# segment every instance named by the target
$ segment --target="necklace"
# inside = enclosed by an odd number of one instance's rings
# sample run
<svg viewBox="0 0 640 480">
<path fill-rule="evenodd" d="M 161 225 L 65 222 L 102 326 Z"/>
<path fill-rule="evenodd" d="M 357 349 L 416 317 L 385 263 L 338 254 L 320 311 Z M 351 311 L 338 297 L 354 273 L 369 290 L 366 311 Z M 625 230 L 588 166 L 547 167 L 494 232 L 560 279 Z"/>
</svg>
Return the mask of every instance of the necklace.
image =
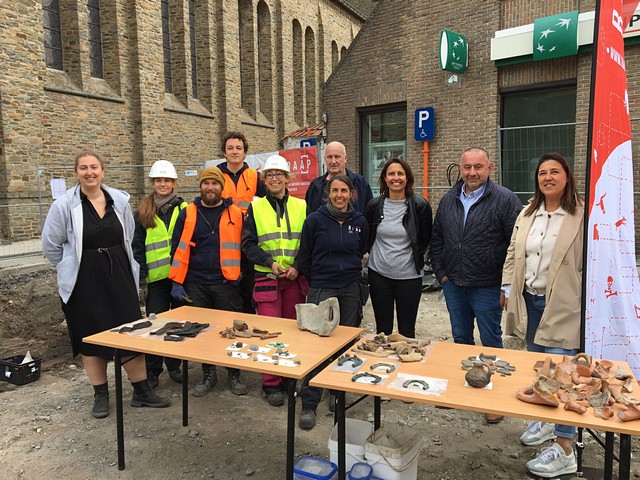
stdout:
<svg viewBox="0 0 640 480">
<path fill-rule="evenodd" d="M 213 222 L 213 227 L 212 225 L 207 219 L 204 214 L 199 208 L 198 212 L 201 217 L 208 226 L 211 231 L 212 235 L 215 235 L 215 226 L 218 222 L 223 212 L 222 212 L 217 216 Z M 216 208 L 218 207 L 213 207 Z"/>
</svg>

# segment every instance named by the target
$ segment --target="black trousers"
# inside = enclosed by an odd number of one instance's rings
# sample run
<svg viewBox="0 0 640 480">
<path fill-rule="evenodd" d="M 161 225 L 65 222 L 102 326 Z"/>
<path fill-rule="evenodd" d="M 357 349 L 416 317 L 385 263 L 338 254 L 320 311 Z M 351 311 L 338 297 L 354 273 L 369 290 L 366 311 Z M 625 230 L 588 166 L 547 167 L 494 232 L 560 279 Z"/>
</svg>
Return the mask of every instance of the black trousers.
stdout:
<svg viewBox="0 0 640 480">
<path fill-rule="evenodd" d="M 361 324 L 362 316 L 362 308 L 359 281 L 356 281 L 342 288 L 331 289 L 327 288 L 310 288 L 307 297 L 307 302 L 317 304 L 326 299 L 332 297 L 338 298 L 340 309 L 340 325 L 357 327 Z M 322 388 L 314 387 L 309 386 L 309 381 L 329 364 L 331 359 L 315 368 L 304 380 L 301 389 L 301 400 L 303 409 L 316 410 L 322 396 Z M 341 355 L 340 351 L 335 355 Z"/>
<path fill-rule="evenodd" d="M 243 301 L 241 296 L 239 287 L 231 283 L 225 283 L 214 285 L 207 285 L 192 283 L 184 283 L 185 290 L 194 303 L 190 305 L 198 307 L 239 312 L 243 312 Z M 235 376 L 240 375 L 240 370 L 232 368 L 227 368 L 229 375 Z M 212 365 L 202 364 L 203 371 L 214 369 Z"/>
<path fill-rule="evenodd" d="M 370 286 L 370 296 L 375 317 L 377 333 L 383 332 L 387 335 L 393 333 L 394 321 L 394 305 L 397 318 L 398 332 L 406 337 L 415 338 L 415 328 L 419 304 L 422 292 L 422 278 L 420 277 L 414 279 L 400 280 L 391 279 L 369 269 L 368 274 Z"/>
<path fill-rule="evenodd" d="M 146 310 L 147 314 L 154 313 L 158 314 L 183 305 L 182 303 L 172 298 L 171 295 L 172 282 L 168 278 L 147 284 Z M 166 366 L 168 371 L 177 371 L 180 369 L 181 361 L 177 359 L 147 354 L 145 356 L 147 375 L 159 376 L 163 370 L 163 361 Z"/>
</svg>

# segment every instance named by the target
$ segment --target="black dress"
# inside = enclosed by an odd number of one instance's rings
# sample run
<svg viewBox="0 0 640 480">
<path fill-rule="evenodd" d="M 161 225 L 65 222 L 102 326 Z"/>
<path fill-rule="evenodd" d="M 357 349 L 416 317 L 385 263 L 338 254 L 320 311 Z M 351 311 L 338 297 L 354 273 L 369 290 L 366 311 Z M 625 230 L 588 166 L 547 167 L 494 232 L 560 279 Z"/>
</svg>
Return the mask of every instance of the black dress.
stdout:
<svg viewBox="0 0 640 480">
<path fill-rule="evenodd" d="M 113 208 L 113 201 L 105 191 L 106 201 L 106 214 L 101 218 L 87 197 L 81 193 L 83 213 L 83 251 L 76 284 L 67 304 L 62 305 L 66 318 L 74 357 L 79 354 L 90 356 L 97 356 L 108 360 L 114 357 L 114 349 L 81 342 L 85 337 L 141 318 L 138 296 L 128 257 L 123 245 L 124 240 L 122 226 Z"/>
</svg>

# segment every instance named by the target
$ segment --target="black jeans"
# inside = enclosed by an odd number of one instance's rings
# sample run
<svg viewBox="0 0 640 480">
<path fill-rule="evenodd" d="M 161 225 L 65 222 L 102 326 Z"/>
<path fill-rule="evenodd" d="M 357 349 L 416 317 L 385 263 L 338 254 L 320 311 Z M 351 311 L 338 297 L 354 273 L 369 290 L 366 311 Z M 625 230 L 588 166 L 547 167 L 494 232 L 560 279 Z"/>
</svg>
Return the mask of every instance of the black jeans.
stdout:
<svg viewBox="0 0 640 480">
<path fill-rule="evenodd" d="M 192 283 L 184 283 L 185 290 L 193 302 L 190 306 L 214 309 L 241 312 L 243 311 L 243 301 L 241 296 L 239 287 L 231 283 L 225 283 L 214 285 L 207 285 Z M 227 368 L 229 375 L 234 376 L 240 375 L 240 370 L 231 368 Z M 210 365 L 202 364 L 203 372 L 208 367 L 213 367 Z"/>
<path fill-rule="evenodd" d="M 415 338 L 415 327 L 419 304 L 422 292 L 422 278 L 420 277 L 414 279 L 400 280 L 391 279 L 369 269 L 370 294 L 376 322 L 376 333 L 383 332 L 387 335 L 393 333 L 394 321 L 394 304 L 397 318 L 398 330 L 400 334 L 410 338 Z"/>
<path fill-rule="evenodd" d="M 145 308 L 148 315 L 152 313 L 161 313 L 184 305 L 171 297 L 172 282 L 168 278 L 147 284 L 147 295 Z M 159 376 L 163 370 L 163 360 L 169 372 L 180 370 L 181 360 L 154 355 L 146 354 L 145 358 L 147 375 Z"/>
<path fill-rule="evenodd" d="M 341 288 L 337 289 L 323 288 L 310 288 L 307 297 L 307 302 L 317 304 L 326 299 L 332 297 L 338 298 L 340 313 L 340 325 L 357 327 L 360 326 L 362 318 L 362 306 L 361 301 L 359 280 Z M 314 369 L 304 380 L 301 389 L 301 394 L 302 408 L 315 411 L 322 397 L 322 388 L 314 387 L 309 386 L 309 381 L 329 364 L 331 360 L 328 360 Z"/>
</svg>

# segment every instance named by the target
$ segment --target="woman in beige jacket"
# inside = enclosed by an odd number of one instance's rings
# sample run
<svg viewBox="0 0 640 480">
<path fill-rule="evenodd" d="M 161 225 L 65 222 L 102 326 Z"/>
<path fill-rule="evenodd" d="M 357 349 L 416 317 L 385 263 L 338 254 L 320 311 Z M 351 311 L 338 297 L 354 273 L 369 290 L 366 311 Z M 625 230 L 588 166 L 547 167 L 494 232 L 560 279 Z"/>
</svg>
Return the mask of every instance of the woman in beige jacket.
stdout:
<svg viewBox="0 0 640 480">
<path fill-rule="evenodd" d="M 534 197 L 517 218 L 503 270 L 503 302 L 507 315 L 506 332 L 525 339 L 528 351 L 569 355 L 576 354 L 580 346 L 580 323 L 583 243 L 583 200 L 577 195 L 573 173 L 568 163 L 560 154 L 553 152 L 541 156 L 536 169 Z M 555 438 L 557 442 L 527 464 L 528 469 L 537 476 L 548 478 L 575 472 L 577 468 L 572 443 L 575 433 L 574 427 L 530 421 L 527 431 L 519 439 L 526 445 L 538 445 Z"/>
</svg>

